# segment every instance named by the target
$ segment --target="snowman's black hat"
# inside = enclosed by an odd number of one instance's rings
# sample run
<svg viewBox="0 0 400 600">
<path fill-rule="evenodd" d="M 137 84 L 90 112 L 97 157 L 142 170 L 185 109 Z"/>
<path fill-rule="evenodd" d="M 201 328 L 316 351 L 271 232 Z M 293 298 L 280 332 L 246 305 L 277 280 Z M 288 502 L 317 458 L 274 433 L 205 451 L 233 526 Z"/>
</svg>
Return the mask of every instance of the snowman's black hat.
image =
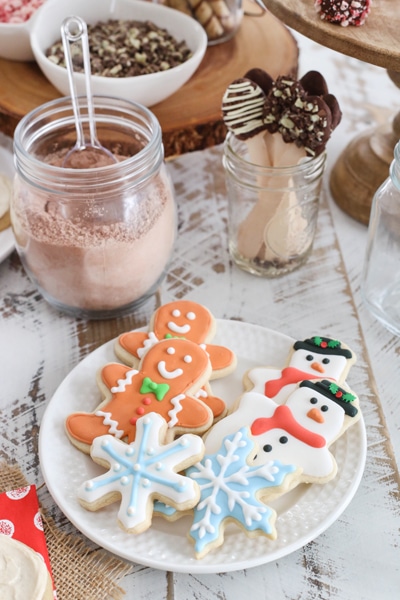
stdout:
<svg viewBox="0 0 400 600">
<path fill-rule="evenodd" d="M 315 336 L 314 337 L 306 339 L 302 341 L 296 341 L 293 346 L 294 350 L 302 349 L 314 352 L 331 355 L 341 355 L 348 359 L 351 359 L 353 355 L 349 348 L 344 348 L 340 341 L 325 337 Z"/>
<path fill-rule="evenodd" d="M 355 395 L 340 387 L 337 383 L 327 380 L 322 380 L 313 382 L 308 380 L 304 380 L 299 385 L 299 387 L 307 387 L 316 392 L 324 395 L 330 400 L 335 402 L 342 407 L 346 415 L 354 418 L 358 413 L 358 409 L 352 404 L 356 399 Z"/>
</svg>

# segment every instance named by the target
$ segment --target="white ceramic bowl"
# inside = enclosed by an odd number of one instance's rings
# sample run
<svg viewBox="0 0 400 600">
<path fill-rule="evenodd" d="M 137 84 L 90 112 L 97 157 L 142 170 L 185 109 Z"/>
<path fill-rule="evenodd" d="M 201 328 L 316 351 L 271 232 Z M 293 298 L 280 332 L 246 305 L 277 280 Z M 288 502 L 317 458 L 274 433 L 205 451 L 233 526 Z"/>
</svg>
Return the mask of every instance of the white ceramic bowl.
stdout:
<svg viewBox="0 0 400 600">
<path fill-rule="evenodd" d="M 61 24 L 65 17 L 72 16 L 79 16 L 89 24 L 93 24 L 110 19 L 120 19 L 145 21 L 150 20 L 158 26 L 166 29 L 178 42 L 185 40 L 193 55 L 182 64 L 165 71 L 131 77 L 115 78 L 93 75 L 91 81 L 93 94 L 114 96 L 137 102 L 145 106 L 151 106 L 167 98 L 179 89 L 193 74 L 199 66 L 207 47 L 207 37 L 203 28 L 195 20 L 180 12 L 162 5 L 143 0 L 49 0 L 38 10 L 31 32 L 31 45 L 36 61 L 46 77 L 64 96 L 70 95 L 66 68 L 53 64 L 45 55 L 46 50 L 61 38 Z M 78 94 L 85 94 L 84 73 L 76 73 L 74 77 Z"/>
<path fill-rule="evenodd" d="M 23 61 L 34 61 L 34 56 L 31 48 L 30 37 L 30 33 L 38 11 L 35 11 L 31 17 L 27 21 L 20 23 L 6 23 L 0 22 L 0 57 L 8 60 Z"/>
</svg>

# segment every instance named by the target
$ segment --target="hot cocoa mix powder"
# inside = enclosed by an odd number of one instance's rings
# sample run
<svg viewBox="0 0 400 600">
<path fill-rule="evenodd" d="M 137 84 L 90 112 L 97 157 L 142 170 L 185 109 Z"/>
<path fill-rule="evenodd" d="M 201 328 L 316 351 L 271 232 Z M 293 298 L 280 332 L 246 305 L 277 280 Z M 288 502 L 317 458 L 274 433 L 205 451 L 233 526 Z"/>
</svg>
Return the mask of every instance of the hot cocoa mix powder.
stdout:
<svg viewBox="0 0 400 600">
<path fill-rule="evenodd" d="M 160 278 L 169 259 L 175 238 L 175 204 L 168 184 L 161 176 L 139 201 L 126 202 L 128 213 L 123 222 L 112 222 L 110 215 L 95 214 L 95 201 L 75 216 L 68 215 L 68 221 L 57 205 L 49 199 L 48 194 L 41 196 L 35 190 L 35 196 L 26 189 L 17 190 L 18 201 L 15 205 L 13 219 L 16 239 L 21 251 L 24 265 L 39 287 L 61 304 L 86 310 L 111 310 L 131 303 L 145 295 Z"/>
</svg>

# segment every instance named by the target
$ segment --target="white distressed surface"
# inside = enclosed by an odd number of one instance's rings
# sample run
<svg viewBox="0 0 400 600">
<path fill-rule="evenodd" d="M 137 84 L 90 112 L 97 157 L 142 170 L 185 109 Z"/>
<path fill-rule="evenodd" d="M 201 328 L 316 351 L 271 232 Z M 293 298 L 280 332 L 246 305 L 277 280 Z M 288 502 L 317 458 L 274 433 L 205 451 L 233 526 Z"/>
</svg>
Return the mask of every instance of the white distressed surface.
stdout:
<svg viewBox="0 0 400 600">
<path fill-rule="evenodd" d="M 161 290 L 161 302 L 185 296 L 207 305 L 216 317 L 238 319 L 266 326 L 298 338 L 322 332 L 346 341 L 356 352 L 358 359 L 349 376 L 349 383 L 361 398 L 368 439 L 367 467 L 359 489 L 350 505 L 336 523 L 306 547 L 274 563 L 244 571 L 218 575 L 199 575 L 171 574 L 136 565 L 133 573 L 122 582 L 130 600 L 232 600 L 251 596 L 267 600 L 393 600 L 399 597 L 400 583 L 399 541 L 400 515 L 398 465 L 400 461 L 400 404 L 397 399 L 400 388 L 400 340 L 383 329 L 363 307 L 360 296 L 360 276 L 366 240 L 366 228 L 343 214 L 331 200 L 326 179 L 314 251 L 305 267 L 281 279 L 270 281 L 256 278 L 240 271 L 230 263 L 227 252 L 226 223 L 226 201 L 221 163 L 221 147 L 184 156 L 170 163 L 179 205 L 179 236 L 169 275 Z M 18 461 L 30 481 L 37 483 L 42 481 L 37 455 L 37 434 L 43 412 L 56 387 L 87 352 L 124 329 L 145 323 L 155 306 L 152 301 L 132 318 L 106 324 L 88 324 L 60 315 L 47 306 L 29 282 L 15 254 L 0 265 L 0 375 L 2 384 L 0 394 L 0 457 Z M 400 93 L 383 70 L 333 52 L 295 34 L 300 43 L 300 75 L 315 67 L 326 76 L 330 90 L 339 98 L 344 119 L 328 145 L 329 165 L 333 164 L 341 149 L 358 133 L 393 114 L 400 104 Z M 42 499 L 64 528 L 70 528 L 43 489 Z"/>
</svg>

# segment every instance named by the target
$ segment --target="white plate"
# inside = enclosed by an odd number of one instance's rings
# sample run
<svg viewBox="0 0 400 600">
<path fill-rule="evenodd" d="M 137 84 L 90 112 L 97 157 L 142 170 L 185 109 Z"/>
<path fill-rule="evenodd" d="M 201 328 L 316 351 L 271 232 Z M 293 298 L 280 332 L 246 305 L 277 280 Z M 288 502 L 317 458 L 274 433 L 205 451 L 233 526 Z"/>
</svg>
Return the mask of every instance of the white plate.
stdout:
<svg viewBox="0 0 400 600">
<path fill-rule="evenodd" d="M 315 538 L 330 526 L 346 508 L 357 490 L 364 469 L 366 454 L 365 426 L 362 419 L 349 429 L 331 448 L 338 465 L 338 474 L 335 479 L 324 485 L 301 485 L 275 502 L 274 507 L 278 514 L 276 526 L 279 538 L 274 541 L 261 537 L 251 539 L 233 525 L 226 529 L 224 545 L 200 560 L 194 558 L 193 547 L 186 535 L 191 522 L 189 516 L 171 524 L 162 518 L 154 518 L 150 529 L 139 535 L 129 535 L 117 526 L 117 502 L 97 512 L 90 512 L 81 507 L 76 496 L 77 489 L 82 482 L 105 471 L 69 442 L 64 430 L 64 421 L 69 414 L 78 410 L 92 411 L 102 400 L 96 384 L 96 370 L 106 363 L 116 360 L 113 351 L 114 342 L 110 341 L 85 358 L 64 380 L 50 401 L 41 424 L 39 450 L 42 471 L 50 493 L 62 511 L 77 528 L 95 543 L 125 559 L 155 568 L 179 572 L 202 573 L 218 573 L 248 568 L 276 560 L 296 550 Z M 242 375 L 249 367 L 267 365 L 284 366 L 293 341 L 289 337 L 258 326 L 235 321 L 219 320 L 214 342 L 226 345 L 237 353 L 238 366 L 234 373 L 224 379 L 213 381 L 213 392 L 222 397 L 229 404 L 233 403 L 242 389 Z"/>
<path fill-rule="evenodd" d="M 0 174 L 4 174 L 11 178 L 13 178 L 15 171 L 13 161 L 12 139 L 0 133 Z M 10 227 L 0 232 L 0 262 L 4 261 L 15 248 L 15 239 L 11 227 Z"/>
</svg>

